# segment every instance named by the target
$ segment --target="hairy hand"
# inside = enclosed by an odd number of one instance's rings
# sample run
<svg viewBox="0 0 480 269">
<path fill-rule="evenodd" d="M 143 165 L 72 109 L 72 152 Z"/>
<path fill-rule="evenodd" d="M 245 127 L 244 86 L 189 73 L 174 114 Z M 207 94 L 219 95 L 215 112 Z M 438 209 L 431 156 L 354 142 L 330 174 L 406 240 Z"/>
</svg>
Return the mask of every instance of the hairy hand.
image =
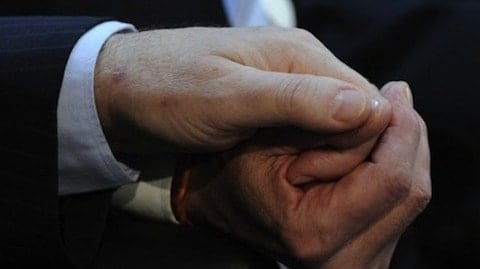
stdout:
<svg viewBox="0 0 480 269">
<path fill-rule="evenodd" d="M 349 149 L 329 138 L 327 144 L 307 151 L 302 144 L 300 151 L 292 153 L 292 145 L 283 146 L 275 141 L 267 144 L 261 134 L 238 146 L 232 151 L 201 158 L 193 165 L 189 186 L 183 201 L 189 221 L 195 225 L 206 225 L 216 228 L 293 267 L 300 268 L 387 268 L 397 241 L 404 229 L 425 207 L 430 197 L 430 179 L 429 152 L 425 124 L 412 107 L 409 89 L 405 83 L 389 83 L 381 92 L 392 104 L 393 116 L 368 158 L 352 167 L 356 160 L 355 148 Z"/>
<path fill-rule="evenodd" d="M 187 28 L 183 29 L 160 30 L 114 35 L 106 42 L 97 62 L 95 73 L 95 95 L 97 108 L 104 131 L 113 151 L 131 153 L 173 151 L 215 151 L 227 149 L 255 133 L 258 128 L 284 126 L 290 126 L 318 133 L 338 133 L 359 129 L 379 115 L 374 111 L 388 103 L 367 80 L 337 59 L 321 42 L 304 30 L 279 28 Z M 364 136 L 373 140 L 383 126 L 363 130 Z M 350 139 L 349 143 L 363 143 Z"/>
</svg>

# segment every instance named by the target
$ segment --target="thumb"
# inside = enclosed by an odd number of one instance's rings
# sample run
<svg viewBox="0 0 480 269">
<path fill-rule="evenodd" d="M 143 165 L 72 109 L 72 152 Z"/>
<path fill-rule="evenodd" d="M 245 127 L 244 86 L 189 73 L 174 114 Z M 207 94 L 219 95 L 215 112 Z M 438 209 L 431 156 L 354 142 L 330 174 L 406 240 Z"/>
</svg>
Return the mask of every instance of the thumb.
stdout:
<svg viewBox="0 0 480 269">
<path fill-rule="evenodd" d="M 365 160 L 371 150 L 375 140 L 373 140 L 352 148 L 338 149 L 330 147 L 322 147 L 308 150 L 301 153 L 290 165 L 287 171 L 287 179 L 292 185 L 299 186 L 310 184 L 317 182 L 325 182 L 335 180 L 347 174 Z"/>
<path fill-rule="evenodd" d="M 302 74 L 294 74 L 264 71 L 251 68 L 245 68 L 244 72 L 238 72 L 231 77 L 234 91 L 232 95 L 233 101 L 224 104 L 227 117 L 233 120 L 232 124 L 241 128 L 254 129 L 262 127 L 283 126 L 293 126 L 316 132 L 335 133 L 354 129 L 366 122 L 385 106 L 389 103 L 379 94 L 357 88 L 351 84 L 334 78 Z"/>
</svg>

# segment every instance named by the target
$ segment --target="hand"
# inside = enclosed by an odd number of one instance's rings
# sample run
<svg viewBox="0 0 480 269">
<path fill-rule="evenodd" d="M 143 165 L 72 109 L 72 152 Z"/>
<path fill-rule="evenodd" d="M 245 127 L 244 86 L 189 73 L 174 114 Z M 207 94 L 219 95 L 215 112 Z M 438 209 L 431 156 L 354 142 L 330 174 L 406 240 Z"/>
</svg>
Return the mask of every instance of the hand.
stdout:
<svg viewBox="0 0 480 269">
<path fill-rule="evenodd" d="M 341 62 L 308 32 L 296 29 L 270 28 L 188 28 L 113 35 L 106 43 L 99 56 L 95 72 L 95 92 L 96 104 L 102 126 L 113 151 L 130 153 L 168 151 L 214 151 L 227 149 L 253 134 L 259 127 L 293 126 L 309 131 L 327 133 L 351 131 L 361 127 L 379 113 L 373 113 L 381 103 L 387 103 L 367 80 Z M 382 128 L 364 131 L 365 136 L 373 140 Z"/>
<path fill-rule="evenodd" d="M 329 145 L 324 156 L 321 148 L 314 150 L 302 159 L 279 146 L 265 146 L 262 138 L 245 142 L 229 153 L 214 154 L 209 158 L 201 158 L 192 166 L 190 184 L 183 200 L 189 221 L 195 225 L 212 226 L 245 242 L 260 251 L 269 255 L 290 266 L 300 268 L 387 268 L 397 241 L 404 229 L 425 207 L 430 197 L 429 152 L 425 124 L 412 107 L 410 94 L 406 83 L 390 83 L 381 91 L 393 106 L 393 117 L 368 159 L 336 179 L 324 178 L 325 170 L 341 169 L 351 158 L 329 158 L 328 152 L 335 150 L 335 145 Z M 315 164 L 319 158 L 330 166 L 310 166 L 309 176 L 318 174 L 307 182 L 291 175 L 291 169 L 297 170 L 297 176 L 308 166 L 308 159 Z"/>
</svg>

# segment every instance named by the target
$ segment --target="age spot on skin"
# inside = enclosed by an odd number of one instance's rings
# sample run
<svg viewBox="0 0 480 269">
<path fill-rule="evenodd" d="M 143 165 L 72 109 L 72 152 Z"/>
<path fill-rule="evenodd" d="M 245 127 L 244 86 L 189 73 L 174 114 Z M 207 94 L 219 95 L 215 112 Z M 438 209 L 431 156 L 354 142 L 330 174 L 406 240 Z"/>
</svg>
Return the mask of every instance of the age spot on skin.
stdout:
<svg viewBox="0 0 480 269">
<path fill-rule="evenodd" d="M 125 79 L 126 75 L 126 67 L 122 66 L 120 67 L 116 67 L 112 70 L 111 75 L 112 73 L 112 82 L 114 85 L 118 85 L 119 84 Z"/>
</svg>

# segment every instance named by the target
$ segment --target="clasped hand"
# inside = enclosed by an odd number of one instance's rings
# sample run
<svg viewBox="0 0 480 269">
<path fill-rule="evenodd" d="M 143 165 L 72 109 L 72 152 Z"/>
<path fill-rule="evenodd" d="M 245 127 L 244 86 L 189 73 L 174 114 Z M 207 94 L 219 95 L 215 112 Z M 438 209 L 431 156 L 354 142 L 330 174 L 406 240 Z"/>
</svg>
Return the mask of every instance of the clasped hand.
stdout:
<svg viewBox="0 0 480 269">
<path fill-rule="evenodd" d="M 387 102 L 378 94 L 378 90 L 359 74 L 341 62 L 319 41 L 308 32 L 296 29 L 272 28 L 187 28 L 114 35 L 106 43 L 98 59 L 95 74 L 95 95 L 98 113 L 106 136 L 114 152 L 139 153 L 156 153 L 160 151 L 192 151 L 199 152 L 224 150 L 253 135 L 259 127 L 294 126 L 316 132 L 341 132 L 354 129 L 367 121 L 377 105 Z"/>
<path fill-rule="evenodd" d="M 425 125 L 412 107 L 409 91 L 406 83 L 389 83 L 381 92 L 391 102 L 393 109 L 392 119 L 371 152 L 365 156 L 362 145 L 346 148 L 329 138 L 322 139 L 310 149 L 291 147 L 289 141 L 266 143 L 261 133 L 231 151 L 200 158 L 193 167 L 190 184 L 184 201 L 189 221 L 195 225 L 209 225 L 245 242 L 262 252 L 272 256 L 293 268 L 387 268 L 400 235 L 410 222 L 424 209 L 430 197 L 429 153 Z"/>
<path fill-rule="evenodd" d="M 172 152 L 218 152 L 203 156 L 195 162 L 183 205 L 192 224 L 214 227 L 291 266 L 301 268 L 387 268 L 397 240 L 403 230 L 426 205 L 430 196 L 429 153 L 425 125 L 412 107 L 411 95 L 406 83 L 390 83 L 380 91 L 359 74 L 341 62 L 319 41 L 305 30 L 273 28 L 224 29 L 218 28 L 188 28 L 115 35 L 107 41 L 98 59 L 95 74 L 95 100 L 101 124 L 113 151 L 137 154 Z"/>
</svg>

